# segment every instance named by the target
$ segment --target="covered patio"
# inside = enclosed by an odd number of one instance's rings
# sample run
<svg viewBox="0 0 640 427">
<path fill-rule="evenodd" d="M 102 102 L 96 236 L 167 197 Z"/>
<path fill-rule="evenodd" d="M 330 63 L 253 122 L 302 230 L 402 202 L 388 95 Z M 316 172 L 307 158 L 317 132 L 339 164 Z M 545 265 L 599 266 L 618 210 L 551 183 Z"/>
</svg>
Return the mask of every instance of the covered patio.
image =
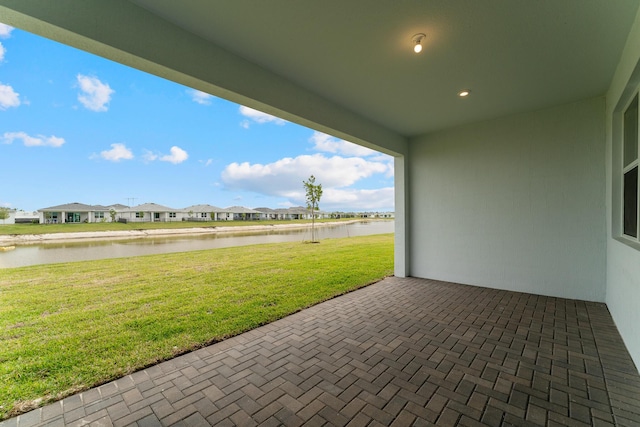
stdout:
<svg viewBox="0 0 640 427">
<path fill-rule="evenodd" d="M 559 425 L 638 425 L 638 364 L 640 359 L 640 255 L 638 189 L 640 50 L 639 0 L 381 1 L 359 0 L 227 2 L 152 0 L 0 0 L 0 21 L 342 139 L 395 156 L 395 277 L 272 324 L 6 422 L 32 426 L 43 420 L 70 423 L 84 419 L 113 425 L 180 424 L 360 424 Z M 415 34 L 425 34 L 420 55 L 413 52 Z"/>
<path fill-rule="evenodd" d="M 246 333 L 149 368 L 1 423 L 1 427 L 50 425 L 137 426 L 280 425 L 393 426 L 428 425 L 492 426 L 511 425 L 574 426 L 632 426 L 640 424 L 640 377 L 604 304 L 454 284 L 424 279 L 391 277 L 368 287 L 334 299 Z"/>
</svg>

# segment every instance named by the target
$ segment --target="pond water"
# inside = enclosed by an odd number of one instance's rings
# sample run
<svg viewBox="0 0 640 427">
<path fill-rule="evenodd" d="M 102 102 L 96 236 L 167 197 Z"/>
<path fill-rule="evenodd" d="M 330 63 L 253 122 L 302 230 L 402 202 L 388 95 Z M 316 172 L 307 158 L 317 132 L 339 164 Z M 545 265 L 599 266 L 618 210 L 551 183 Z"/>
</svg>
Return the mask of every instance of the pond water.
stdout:
<svg viewBox="0 0 640 427">
<path fill-rule="evenodd" d="M 311 240 L 310 228 L 281 230 L 245 232 L 230 232 L 201 235 L 190 235 L 166 237 L 141 237 L 136 239 L 68 242 L 55 242 L 31 245 L 17 246 L 15 250 L 0 253 L 0 268 L 6 268 L 32 265 L 114 258 L 218 248 L 259 244 Z M 363 221 L 354 223 L 316 227 L 317 239 L 338 238 L 366 235 L 394 233 L 394 221 Z"/>
</svg>

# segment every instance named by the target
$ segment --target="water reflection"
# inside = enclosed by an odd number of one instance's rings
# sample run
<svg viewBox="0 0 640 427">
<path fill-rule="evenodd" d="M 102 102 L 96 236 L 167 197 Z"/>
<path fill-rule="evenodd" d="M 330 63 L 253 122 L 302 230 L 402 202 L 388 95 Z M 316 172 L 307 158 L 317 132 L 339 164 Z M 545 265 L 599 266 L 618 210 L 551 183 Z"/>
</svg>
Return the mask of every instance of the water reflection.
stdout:
<svg viewBox="0 0 640 427">
<path fill-rule="evenodd" d="M 59 242 L 20 246 L 9 252 L 0 253 L 0 268 L 4 268 L 43 264 L 113 258 L 198 250 L 259 244 L 311 240 L 310 228 L 303 229 L 282 229 L 241 232 L 163 237 L 141 237 L 133 239 L 114 239 L 103 241 L 93 240 L 89 241 Z M 392 233 L 394 229 L 394 221 L 364 221 L 354 223 L 317 227 L 316 232 L 319 239 L 335 238 L 388 233 Z"/>
</svg>

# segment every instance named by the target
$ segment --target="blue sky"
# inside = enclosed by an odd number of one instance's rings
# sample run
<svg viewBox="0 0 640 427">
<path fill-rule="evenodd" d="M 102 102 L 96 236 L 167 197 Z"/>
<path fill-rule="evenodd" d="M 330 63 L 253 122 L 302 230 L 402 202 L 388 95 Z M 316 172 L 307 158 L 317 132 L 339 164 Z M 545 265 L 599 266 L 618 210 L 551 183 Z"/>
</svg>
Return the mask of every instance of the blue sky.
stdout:
<svg viewBox="0 0 640 427">
<path fill-rule="evenodd" d="M 195 204 L 276 208 L 305 205 L 302 181 L 314 174 L 324 191 L 320 204 L 322 210 L 393 211 L 393 161 L 391 157 L 330 136 L 133 69 L 64 45 L 0 24 L 0 205 L 29 211 L 70 202 L 93 204 L 137 204 L 151 202 L 180 209 Z"/>
</svg>

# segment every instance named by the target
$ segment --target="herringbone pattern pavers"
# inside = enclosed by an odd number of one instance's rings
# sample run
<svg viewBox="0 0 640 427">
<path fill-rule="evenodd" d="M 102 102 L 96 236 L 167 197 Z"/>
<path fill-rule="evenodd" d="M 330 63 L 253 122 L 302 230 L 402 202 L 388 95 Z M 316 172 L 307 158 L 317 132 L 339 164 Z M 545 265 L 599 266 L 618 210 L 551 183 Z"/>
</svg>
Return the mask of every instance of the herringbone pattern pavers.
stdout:
<svg viewBox="0 0 640 427">
<path fill-rule="evenodd" d="M 1 423 L 0 427 L 49 425 L 136 426 L 173 425 L 177 426 L 240 425 L 286 426 L 311 425 L 362 426 L 394 425 L 491 426 L 513 425 L 580 426 L 640 425 L 640 378 L 604 304 L 562 299 L 418 279 L 389 278 L 371 286 L 324 303 L 255 330 L 199 350 Z"/>
</svg>

